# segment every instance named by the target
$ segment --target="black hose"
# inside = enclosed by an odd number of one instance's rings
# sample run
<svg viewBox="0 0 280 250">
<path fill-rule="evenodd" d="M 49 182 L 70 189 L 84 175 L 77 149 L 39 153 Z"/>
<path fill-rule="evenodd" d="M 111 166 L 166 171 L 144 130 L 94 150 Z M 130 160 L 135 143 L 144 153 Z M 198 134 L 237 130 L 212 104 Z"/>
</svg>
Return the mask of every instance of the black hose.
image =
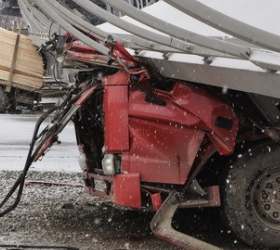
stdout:
<svg viewBox="0 0 280 250">
<path fill-rule="evenodd" d="M 25 177 L 29 168 L 31 165 L 33 161 L 36 154 L 32 155 L 38 132 L 40 127 L 42 123 L 49 115 L 55 111 L 58 107 L 53 107 L 41 116 L 37 122 L 35 126 L 31 143 L 25 166 L 22 172 L 19 176 L 15 183 L 13 185 L 8 193 L 5 197 L 0 204 L 0 208 L 2 208 L 13 194 L 19 186 L 19 188 L 18 193 L 14 203 L 9 207 L 2 212 L 0 213 L 0 217 L 2 217 L 13 210 L 17 206 L 20 201 L 24 184 Z"/>
<path fill-rule="evenodd" d="M 75 247 L 61 246 L 42 246 L 38 245 L 40 246 L 28 245 L 12 245 L 0 244 L 0 248 L 5 248 L 22 249 L 20 248 L 25 249 L 29 249 L 27 248 L 32 249 L 57 249 L 74 250 L 78 250 L 80 249 Z"/>
<path fill-rule="evenodd" d="M 63 103 L 59 106 L 55 106 L 50 109 L 40 117 L 35 126 L 26 162 L 23 170 L 13 185 L 8 193 L 5 197 L 0 204 L 0 210 L 19 187 L 18 192 L 16 197 L 14 203 L 0 213 L 0 217 L 2 217 L 16 208 L 21 199 L 21 197 L 24 185 L 24 181 L 27 173 L 32 163 L 36 158 L 42 147 L 48 138 L 55 139 L 57 137 L 50 138 L 55 135 L 55 132 L 60 131 L 61 127 L 60 128 L 61 122 L 65 117 L 67 113 L 71 108 L 71 104 L 74 104 L 86 90 L 92 87 L 95 82 L 94 82 L 86 88 L 74 96 L 72 95 L 74 91 L 73 89 L 71 90 Z M 54 115 L 53 120 L 54 124 L 51 128 L 47 128 L 42 131 L 38 137 L 38 132 L 41 125 L 46 118 L 56 110 L 58 111 Z M 35 142 L 40 138 L 42 138 L 39 144 L 33 153 Z"/>
</svg>

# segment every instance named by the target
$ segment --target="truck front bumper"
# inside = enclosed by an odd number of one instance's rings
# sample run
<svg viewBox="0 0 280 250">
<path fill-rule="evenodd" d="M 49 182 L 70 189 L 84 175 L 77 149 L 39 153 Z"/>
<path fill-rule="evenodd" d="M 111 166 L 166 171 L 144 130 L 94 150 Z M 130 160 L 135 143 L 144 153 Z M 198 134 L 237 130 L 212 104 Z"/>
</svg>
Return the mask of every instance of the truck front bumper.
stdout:
<svg viewBox="0 0 280 250">
<path fill-rule="evenodd" d="M 116 204 L 123 206 L 134 208 L 141 208 L 140 180 L 139 173 L 118 174 L 114 176 L 107 176 L 95 174 L 84 171 L 83 176 L 85 183 L 86 192 L 92 195 L 111 201 Z"/>
</svg>

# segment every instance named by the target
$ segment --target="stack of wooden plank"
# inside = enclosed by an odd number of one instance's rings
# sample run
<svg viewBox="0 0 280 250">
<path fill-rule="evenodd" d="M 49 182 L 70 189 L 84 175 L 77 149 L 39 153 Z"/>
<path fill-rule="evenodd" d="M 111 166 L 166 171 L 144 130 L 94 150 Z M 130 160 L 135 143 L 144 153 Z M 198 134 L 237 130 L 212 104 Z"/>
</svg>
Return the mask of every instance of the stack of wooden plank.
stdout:
<svg viewBox="0 0 280 250">
<path fill-rule="evenodd" d="M 26 90 L 32 91 L 41 87 L 43 83 L 43 75 L 44 73 L 42 57 L 38 54 L 37 49 L 32 43 L 30 39 L 26 36 L 0 28 L 0 85 L 7 85 L 6 89 L 13 87 Z"/>
</svg>

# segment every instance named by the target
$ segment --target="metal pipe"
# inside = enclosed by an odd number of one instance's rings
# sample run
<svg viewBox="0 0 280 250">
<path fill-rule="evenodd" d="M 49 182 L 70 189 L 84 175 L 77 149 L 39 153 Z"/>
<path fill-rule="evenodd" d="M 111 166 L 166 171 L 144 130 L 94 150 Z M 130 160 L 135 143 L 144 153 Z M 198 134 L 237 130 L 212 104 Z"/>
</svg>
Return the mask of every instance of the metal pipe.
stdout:
<svg viewBox="0 0 280 250">
<path fill-rule="evenodd" d="M 243 40 L 260 46 L 274 51 L 280 52 L 280 36 L 271 33 L 257 28 L 232 18 L 203 4 L 195 0 L 163 0 L 168 4 L 189 15 L 200 21 L 220 30 L 230 34 Z"/>
<path fill-rule="evenodd" d="M 29 15 L 31 12 L 31 14 L 34 18 L 35 19 L 32 23 L 33 26 L 36 23 L 40 23 L 40 26 L 45 28 L 41 28 L 43 29 L 47 32 L 48 32 L 50 27 L 57 31 L 59 30 L 59 25 L 57 24 L 55 24 L 50 20 L 41 12 L 36 8 L 35 8 L 30 0 L 26 0 L 24 1 L 27 7 L 30 11 L 29 10 Z M 42 32 L 42 30 L 39 30 L 39 32 Z"/>
<path fill-rule="evenodd" d="M 101 53 L 109 56 L 110 50 L 104 46 L 97 42 L 96 42 L 90 38 L 79 31 L 70 24 L 67 22 L 54 11 L 53 6 L 49 4 L 49 1 L 34 0 L 34 1 L 41 10 L 43 12 L 47 15 L 54 21 L 60 24 L 63 28 L 69 32 L 74 36 L 78 38 L 87 45 L 95 49 Z"/>
<path fill-rule="evenodd" d="M 245 59 L 245 57 L 253 63 L 262 68 L 275 71 L 280 71 L 280 55 L 272 51 L 264 51 L 259 49 L 251 48 L 247 46 L 241 46 L 217 39 L 193 33 L 161 20 L 134 7 L 121 0 L 101 0 L 117 9 L 126 14 L 134 19 L 147 25 L 153 28 L 166 33 L 177 38 L 183 40 L 187 38 L 185 37 L 191 36 L 192 42 L 211 49 L 215 49 L 217 46 L 219 51 L 231 51 L 229 54 L 235 53 L 235 55 Z M 226 56 L 216 54 L 216 56 L 224 57 Z M 208 52 L 204 48 L 200 48 L 204 50 L 206 54 Z M 194 54 L 198 51 L 192 51 Z M 213 56 L 213 54 L 209 54 L 208 56 Z M 182 5 L 182 1 L 180 1 L 180 5 Z M 240 23 L 241 26 L 244 23 Z M 279 42 L 280 45 L 280 39 Z"/>
<path fill-rule="evenodd" d="M 21 13 L 26 22 L 28 23 L 31 31 L 34 32 L 35 29 L 37 33 L 38 32 L 45 28 L 45 26 L 44 26 L 36 20 L 37 21 L 34 21 L 34 17 L 31 12 L 31 11 L 28 10 L 27 3 L 26 5 L 27 0 L 21 0 L 23 1 L 18 1 L 18 4 L 20 8 Z"/>
<path fill-rule="evenodd" d="M 198 34 L 199 33 L 192 32 L 176 26 L 172 24 L 155 17 L 141 10 L 130 5 L 124 1 L 120 0 L 101 0 L 112 7 L 119 9 L 123 13 L 140 22 L 154 29 L 162 32 L 182 41 L 189 42 L 212 50 L 217 51 L 235 56 L 244 58 L 243 53 L 246 47 L 229 43 L 228 42 Z"/>
<path fill-rule="evenodd" d="M 93 25 L 87 22 L 80 17 L 74 14 L 68 9 L 62 5 L 57 2 L 51 1 L 48 2 L 55 7 L 54 9 L 61 17 L 74 26 L 79 28 L 81 30 L 89 34 L 91 34 L 100 40 L 102 40 L 106 38 L 109 34 L 100 29 Z M 119 36 L 113 35 L 113 38 L 123 44 L 127 47 L 132 49 L 141 50 L 145 49 L 166 52 L 181 52 L 178 50 L 176 50 L 166 46 L 154 43 L 151 49 L 151 44 L 152 43 L 147 40 L 137 37 L 131 35 L 131 36 L 123 38 Z"/>
<path fill-rule="evenodd" d="M 128 32 L 136 35 L 149 41 L 151 41 L 177 49 L 184 51 L 188 53 L 192 52 L 192 48 L 190 44 L 178 39 L 168 36 L 170 35 L 165 35 L 154 32 L 140 27 L 129 22 L 119 18 L 108 12 L 104 10 L 95 4 L 87 0 L 72 0 L 88 11 L 102 19 Z"/>
<path fill-rule="evenodd" d="M 106 39 L 108 36 L 108 34 L 95 26 L 87 22 L 80 17 L 74 14 L 68 9 L 56 1 L 49 1 L 49 4 L 53 6 L 55 8 L 53 8 L 63 19 L 82 30 L 92 35 L 101 40 Z"/>
<path fill-rule="evenodd" d="M 171 37 L 162 35 L 160 34 L 155 34 L 155 33 L 145 29 L 139 27 L 119 18 L 115 16 L 107 11 L 104 10 L 95 4 L 89 1 L 85 0 L 72 0 L 88 11 L 102 19 L 116 26 L 133 34 L 137 34 L 140 37 L 151 40 L 155 42 L 169 46 L 170 46 L 171 42 Z"/>
<path fill-rule="evenodd" d="M 100 40 L 107 38 L 109 34 L 100 29 L 93 25 L 87 22 L 80 17 L 74 14 L 69 10 L 62 5 L 57 2 L 51 1 L 49 3 L 54 6 L 55 11 L 62 17 L 74 26 L 78 27 L 81 30 L 88 33 L 89 34 L 91 34 Z M 126 47 L 127 47 L 135 49 L 143 49 L 147 48 L 149 49 L 151 48 L 147 46 L 148 41 L 144 39 L 132 37 L 130 35 L 130 39 L 128 39 L 127 35 L 125 39 L 115 35 L 114 34 L 113 38 L 121 43 L 126 45 Z M 170 47 L 166 47 L 164 48 L 160 48 L 163 50 L 170 50 Z M 158 45 L 154 44 L 153 46 L 156 46 L 160 50 Z M 134 43 L 131 42 L 132 39 Z M 135 46 L 135 44 L 137 45 L 139 46 Z"/>
</svg>

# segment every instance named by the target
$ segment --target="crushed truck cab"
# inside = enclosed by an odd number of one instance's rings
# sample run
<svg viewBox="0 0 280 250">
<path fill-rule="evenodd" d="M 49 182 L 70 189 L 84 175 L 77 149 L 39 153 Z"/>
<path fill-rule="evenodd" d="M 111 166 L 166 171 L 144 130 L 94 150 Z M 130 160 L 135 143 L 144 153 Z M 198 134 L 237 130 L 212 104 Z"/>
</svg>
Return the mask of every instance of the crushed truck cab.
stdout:
<svg viewBox="0 0 280 250">
<path fill-rule="evenodd" d="M 78 148 L 80 152 L 79 163 L 87 192 L 122 206 L 137 209 L 146 209 L 156 212 L 150 227 L 155 235 L 187 249 L 221 249 L 174 230 L 171 225 L 172 217 L 178 208 L 220 206 L 225 224 L 244 242 L 259 249 L 280 247 L 280 204 L 279 200 L 280 180 L 279 127 L 280 117 L 279 56 L 280 32 L 272 32 L 269 23 L 262 20 L 261 29 L 243 20 L 242 10 L 238 11 L 243 1 L 227 10 L 225 1 L 199 1 L 191 0 L 153 1 L 141 10 L 121 0 L 102 0 L 106 5 L 117 9 L 127 16 L 119 17 L 87 0 L 73 0 L 89 17 L 93 15 L 105 20 L 103 24 L 94 26 L 70 7 L 57 1 L 21 0 L 21 7 L 30 24 L 36 24 L 36 28 L 53 26 L 66 32 L 57 36 L 62 43 L 48 43 L 49 47 L 59 46 L 59 59 L 63 54 L 63 61 L 67 67 L 75 69 L 75 84 L 62 105 L 57 108 L 52 119 L 52 126 L 48 126 L 40 136 L 40 142 L 30 161 L 36 161 L 56 140 L 58 134 L 71 118 L 74 122 Z M 264 19 L 272 21 L 280 17 L 271 15 Z M 64 66 L 61 60 L 53 60 L 60 68 Z M 250 0 L 246 1 L 252 8 L 258 5 Z M 247 15 L 258 16 L 253 10 Z M 259 1 L 260 6 L 267 3 Z"/>
</svg>

